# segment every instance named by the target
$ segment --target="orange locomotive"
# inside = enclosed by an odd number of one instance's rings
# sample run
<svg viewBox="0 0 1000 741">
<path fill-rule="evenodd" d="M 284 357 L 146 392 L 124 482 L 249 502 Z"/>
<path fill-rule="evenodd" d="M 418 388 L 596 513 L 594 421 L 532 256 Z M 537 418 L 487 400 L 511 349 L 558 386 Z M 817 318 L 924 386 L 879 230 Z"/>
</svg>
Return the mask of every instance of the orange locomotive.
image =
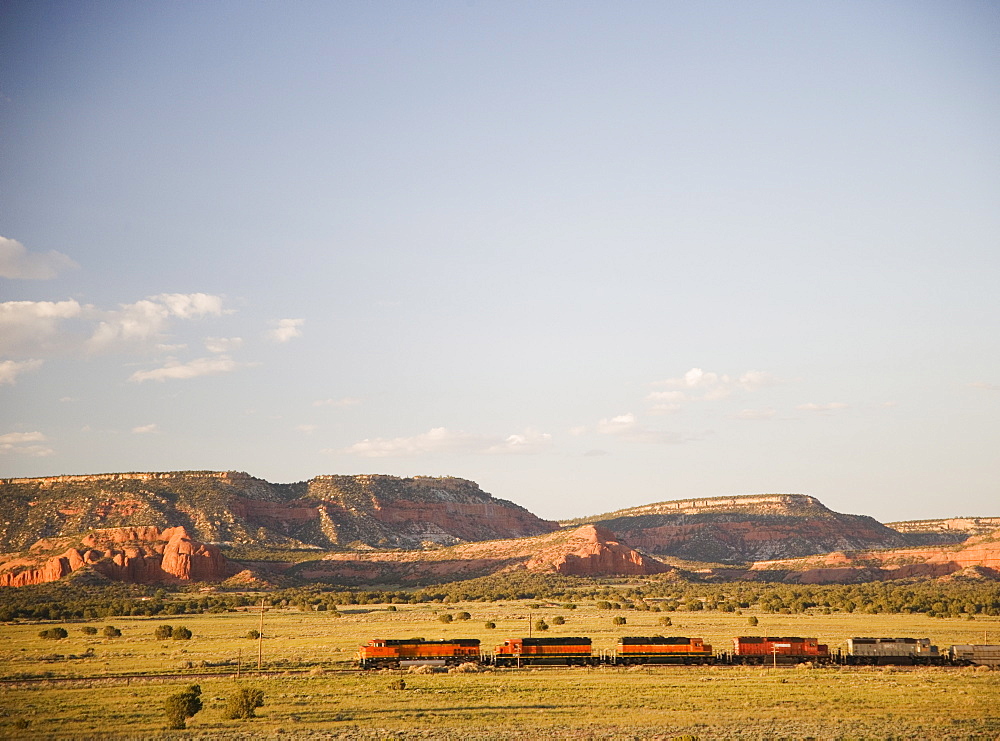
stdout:
<svg viewBox="0 0 1000 741">
<path fill-rule="evenodd" d="M 714 663 L 713 646 L 705 644 L 701 638 L 654 636 L 656 637 L 623 637 L 619 640 L 615 663 L 620 665 L 643 664 L 703 664 Z"/>
<path fill-rule="evenodd" d="M 818 644 L 817 638 L 784 637 L 743 637 L 733 638 L 734 648 L 732 663 L 739 664 L 792 663 L 811 661 L 826 663 L 830 661 L 831 657 L 827 644 Z"/>
<path fill-rule="evenodd" d="M 590 638 L 580 637 L 559 637 L 557 638 L 522 638 L 510 639 L 495 647 L 494 664 L 499 667 L 508 666 L 541 665 L 560 665 L 565 666 L 582 665 L 592 665 L 594 661 L 592 654 L 592 643 Z"/>
<path fill-rule="evenodd" d="M 362 668 L 395 668 L 418 665 L 442 666 L 481 661 L 480 641 L 476 639 L 456 639 L 426 640 L 418 638 L 400 640 L 380 639 L 371 640 L 359 649 L 359 663 Z"/>
</svg>

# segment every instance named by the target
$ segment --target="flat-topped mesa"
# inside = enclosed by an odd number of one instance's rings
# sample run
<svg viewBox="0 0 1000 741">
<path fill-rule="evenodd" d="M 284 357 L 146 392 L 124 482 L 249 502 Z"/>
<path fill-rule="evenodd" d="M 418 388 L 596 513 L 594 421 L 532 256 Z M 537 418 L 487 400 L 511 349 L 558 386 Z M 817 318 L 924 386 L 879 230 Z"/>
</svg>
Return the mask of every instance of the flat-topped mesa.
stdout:
<svg viewBox="0 0 1000 741">
<path fill-rule="evenodd" d="M 557 529 L 557 524 L 542 520 L 516 504 L 492 497 L 473 482 L 456 478 L 329 475 L 289 484 L 273 484 L 242 472 L 179 471 L 68 475 L 33 478 L 0 479 L 0 498 L 6 512 L 0 523 L 0 552 L 21 551 L 42 538 L 56 538 L 108 527 L 183 527 L 199 541 L 237 546 L 254 545 L 288 548 L 342 548 L 365 547 L 421 548 L 430 543 L 445 545 L 459 542 L 535 535 Z"/>
<path fill-rule="evenodd" d="M 907 544 L 903 536 L 869 517 L 840 514 L 829 509 L 813 496 L 797 494 L 760 494 L 676 500 L 629 508 L 575 522 L 594 522 L 607 527 L 623 542 L 649 553 L 702 561 L 726 563 L 742 563 L 780 556 L 788 557 L 862 548 L 898 547 Z"/>
<path fill-rule="evenodd" d="M 977 535 L 989 532 L 1000 528 L 1000 517 L 963 517 L 959 518 L 935 519 L 890 522 L 884 524 L 902 533 L 956 532 L 971 535 Z"/>
<path fill-rule="evenodd" d="M 126 481 L 150 481 L 159 480 L 208 478 L 236 482 L 251 481 L 256 479 L 247 473 L 231 471 L 220 472 L 216 471 L 175 471 L 171 472 L 135 472 L 63 475 L 28 478 L 0 478 L 0 485 L 13 484 L 34 484 L 43 488 L 48 488 L 55 484 L 74 483 L 96 483 Z"/>
<path fill-rule="evenodd" d="M 324 532 L 334 544 L 358 542 L 376 546 L 413 548 L 429 542 L 446 545 L 462 542 L 537 535 L 558 529 L 558 524 L 540 519 L 522 507 L 484 492 L 475 482 L 453 477 L 424 477 L 402 478 L 385 475 L 326 475 L 309 479 L 303 500 L 316 501 L 324 519 Z"/>
<path fill-rule="evenodd" d="M 763 495 L 740 495 L 676 500 L 656 503 L 618 511 L 602 517 L 619 516 L 637 516 L 647 514 L 695 514 L 722 511 L 750 511 L 756 514 L 780 514 L 797 512 L 806 509 L 829 511 L 819 500 L 811 496 L 798 494 L 767 494 Z"/>
</svg>

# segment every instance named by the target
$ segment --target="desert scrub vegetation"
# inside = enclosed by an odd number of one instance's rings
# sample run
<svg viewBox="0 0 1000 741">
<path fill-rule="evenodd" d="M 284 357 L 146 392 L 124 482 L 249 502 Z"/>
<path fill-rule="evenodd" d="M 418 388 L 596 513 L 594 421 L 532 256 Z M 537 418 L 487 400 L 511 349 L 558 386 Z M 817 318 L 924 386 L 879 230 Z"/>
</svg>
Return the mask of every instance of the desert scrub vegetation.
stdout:
<svg viewBox="0 0 1000 741">
<path fill-rule="evenodd" d="M 791 585 L 779 583 L 743 583 L 705 584 L 679 581 L 658 576 L 626 579 L 606 579 L 514 572 L 413 590 L 346 589 L 332 585 L 317 584 L 269 592 L 263 595 L 221 591 L 207 595 L 197 592 L 203 585 L 189 585 L 175 591 L 138 585 L 113 584 L 97 586 L 70 581 L 16 588 L 0 588 L 0 623 L 20 619 L 49 620 L 89 620 L 116 617 L 191 615 L 239 611 L 258 604 L 263 596 L 267 608 L 297 607 L 303 611 L 324 611 L 340 615 L 339 608 L 372 605 L 399 605 L 471 603 L 529 600 L 540 609 L 565 608 L 588 600 L 604 610 L 737 613 L 746 610 L 775 614 L 835 613 L 888 614 L 923 614 L 934 617 L 978 617 L 1000 616 L 1000 584 L 984 582 L 899 581 L 849 585 Z"/>
<path fill-rule="evenodd" d="M 202 709 L 203 704 L 200 698 L 201 690 L 200 685 L 191 685 L 182 692 L 169 696 L 165 702 L 164 707 L 168 729 L 186 729 L 186 719 L 192 717 Z"/>
<path fill-rule="evenodd" d="M 264 705 L 264 692 L 261 688 L 241 687 L 231 694 L 226 702 L 223 717 L 227 719 L 247 719 L 255 717 L 255 710 Z"/>
</svg>

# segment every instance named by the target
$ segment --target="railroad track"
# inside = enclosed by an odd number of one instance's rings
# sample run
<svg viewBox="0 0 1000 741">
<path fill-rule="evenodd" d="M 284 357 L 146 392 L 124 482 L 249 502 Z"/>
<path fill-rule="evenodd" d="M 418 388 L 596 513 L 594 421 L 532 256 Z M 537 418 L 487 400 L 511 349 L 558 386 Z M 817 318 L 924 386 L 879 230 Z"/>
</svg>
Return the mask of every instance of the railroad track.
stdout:
<svg viewBox="0 0 1000 741">
<path fill-rule="evenodd" d="M 108 675 L 8 678 L 0 679 L 0 687 L 5 687 L 26 685 L 63 684 L 121 683 L 126 685 L 135 682 L 182 680 L 187 681 L 215 679 L 246 679 L 273 678 L 291 675 L 296 676 L 308 675 L 311 670 L 296 670 L 242 671 L 238 676 L 236 671 L 223 672 L 181 673 L 133 674 L 124 675 L 120 674 Z M 339 669 L 324 669 L 324 674 L 344 674 L 365 671 L 357 668 L 343 668 Z"/>
</svg>

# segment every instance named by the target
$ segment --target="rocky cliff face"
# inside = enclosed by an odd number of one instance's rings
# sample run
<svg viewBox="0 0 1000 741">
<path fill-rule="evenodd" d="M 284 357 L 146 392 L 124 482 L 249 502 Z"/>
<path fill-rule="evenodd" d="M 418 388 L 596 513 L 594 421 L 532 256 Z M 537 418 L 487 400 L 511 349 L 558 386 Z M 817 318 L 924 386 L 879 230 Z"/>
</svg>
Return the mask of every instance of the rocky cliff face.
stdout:
<svg viewBox="0 0 1000 741">
<path fill-rule="evenodd" d="M 453 478 L 370 476 L 322 476 L 295 484 L 274 484 L 239 472 L 174 472 L 166 473 L 131 473 L 0 480 L 0 504 L 5 515 L 0 522 L 0 551 L 19 551 L 41 538 L 62 537 L 103 527 L 181 527 L 202 542 L 330 549 L 357 547 L 393 547 L 418 548 L 426 544 L 447 544 L 484 539 L 528 536 L 552 531 L 558 525 L 540 519 L 513 503 L 491 497 L 472 482 Z"/>
<path fill-rule="evenodd" d="M 848 583 L 916 577 L 941 577 L 972 570 L 982 578 L 1000 578 L 1000 529 L 986 535 L 973 536 L 960 545 L 942 548 L 909 548 L 881 551 L 836 552 L 808 558 L 773 560 L 755 563 L 747 574 L 748 578 L 776 578 L 789 583 Z"/>
<path fill-rule="evenodd" d="M 901 533 L 908 543 L 915 546 L 958 544 L 972 536 L 987 534 L 1000 528 L 1000 517 L 967 517 L 958 518 L 905 521 L 885 523 L 887 526 Z"/>
<path fill-rule="evenodd" d="M 650 553 L 699 561 L 723 563 L 741 563 L 777 557 L 802 556 L 839 550 L 899 547 L 907 544 L 902 535 L 869 517 L 842 514 L 831 511 L 814 498 L 802 495 L 754 495 L 664 502 L 615 512 L 588 519 L 613 532 L 619 539 Z"/>
<path fill-rule="evenodd" d="M 150 584 L 192 581 L 219 581 L 233 574 L 234 570 L 217 547 L 192 540 L 184 528 L 135 527 L 99 530 L 89 533 L 77 542 L 69 545 L 69 539 L 42 540 L 33 545 L 27 554 L 8 554 L 0 557 L 0 586 L 22 586 L 54 581 L 86 567 L 113 581 Z"/>
<path fill-rule="evenodd" d="M 590 525 L 529 538 L 471 543 L 430 551 L 420 552 L 329 554 L 320 561 L 311 561 L 291 570 L 301 578 L 351 584 L 426 584 L 459 579 L 467 579 L 508 570 L 521 569 L 570 575 L 605 576 L 648 575 L 671 571 L 669 567 L 618 542 L 610 532 Z"/>
</svg>

